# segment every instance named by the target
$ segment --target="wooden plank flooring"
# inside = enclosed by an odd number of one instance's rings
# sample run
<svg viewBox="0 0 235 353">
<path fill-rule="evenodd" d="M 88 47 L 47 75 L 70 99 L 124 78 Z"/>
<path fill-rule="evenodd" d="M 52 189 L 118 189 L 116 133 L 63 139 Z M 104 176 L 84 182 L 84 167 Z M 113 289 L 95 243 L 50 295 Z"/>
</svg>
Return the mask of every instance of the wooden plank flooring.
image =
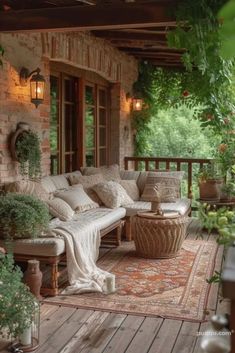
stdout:
<svg viewBox="0 0 235 353">
<path fill-rule="evenodd" d="M 41 337 L 40 346 L 36 353 L 202 353 L 200 347 L 200 338 L 197 334 L 198 331 L 204 331 L 209 323 L 195 323 L 179 320 L 146 317 L 89 310 L 79 309 L 43 304 L 41 310 Z M 228 312 L 229 308 L 229 301 L 220 301 L 217 294 L 218 289 L 217 285 L 213 285 L 209 296 L 208 309 L 211 315 L 216 312 L 223 313 Z M 188 239 L 197 239 L 201 233 L 201 229 L 193 219 L 188 230 Z M 203 239 L 216 241 L 216 235 L 209 236 L 204 232 Z M 4 353 L 8 352 L 3 347 L 0 342 L 0 352 Z M 216 264 L 216 269 L 220 270 L 220 259 Z M 101 256 L 105 254 L 108 250 L 104 248 L 101 251 Z"/>
</svg>

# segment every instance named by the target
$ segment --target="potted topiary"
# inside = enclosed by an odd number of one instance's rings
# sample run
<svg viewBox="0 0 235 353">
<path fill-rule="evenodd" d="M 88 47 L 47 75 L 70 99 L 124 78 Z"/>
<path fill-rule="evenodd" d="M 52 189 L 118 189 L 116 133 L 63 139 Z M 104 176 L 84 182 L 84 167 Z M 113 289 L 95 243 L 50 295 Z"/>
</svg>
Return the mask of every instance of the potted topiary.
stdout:
<svg viewBox="0 0 235 353">
<path fill-rule="evenodd" d="M 24 195 L 20 194 L 8 193 L 0 196 L 0 238 L 3 238 L 7 240 L 11 240 L 19 238 L 34 238 L 38 236 L 44 230 L 48 227 L 49 219 L 49 212 L 47 206 L 41 201 L 35 197 L 30 195 Z"/>
<path fill-rule="evenodd" d="M 23 275 L 19 267 L 14 265 L 13 256 L 10 254 L 5 254 L 0 251 L 0 335 L 1 339 L 12 340 L 17 338 L 24 333 L 25 330 L 30 328 L 33 318 L 35 310 L 35 298 L 30 292 L 28 288 L 22 281 Z"/>
<path fill-rule="evenodd" d="M 29 129 L 29 125 L 26 123 L 19 123 L 16 130 L 11 139 L 11 152 L 13 159 L 19 162 L 20 166 L 20 172 L 23 176 L 27 176 L 30 178 L 38 178 L 41 173 L 41 159 L 40 140 L 36 132 Z"/>
<path fill-rule="evenodd" d="M 201 200 L 210 201 L 210 200 L 214 201 L 218 201 L 220 198 L 220 194 L 221 186 L 223 182 L 223 177 L 219 176 L 214 164 L 209 164 L 205 166 L 203 166 L 203 167 L 198 174 L 199 195 Z"/>
</svg>

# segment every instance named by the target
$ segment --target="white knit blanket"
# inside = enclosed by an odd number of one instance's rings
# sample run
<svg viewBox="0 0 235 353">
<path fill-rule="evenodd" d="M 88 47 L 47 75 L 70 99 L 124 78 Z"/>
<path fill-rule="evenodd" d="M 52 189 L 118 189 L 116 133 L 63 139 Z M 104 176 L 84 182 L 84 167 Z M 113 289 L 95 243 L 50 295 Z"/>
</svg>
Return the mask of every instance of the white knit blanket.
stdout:
<svg viewBox="0 0 235 353">
<path fill-rule="evenodd" d="M 61 294 L 74 294 L 88 292 L 104 292 L 107 290 L 106 285 L 106 277 L 111 274 L 100 269 L 95 265 L 99 254 L 100 238 L 100 232 L 95 225 L 87 221 L 74 220 L 67 222 L 63 222 L 58 219 L 52 221 L 50 225 L 52 235 L 58 237 L 63 237 L 65 241 L 66 247 L 67 266 L 69 285 Z"/>
</svg>

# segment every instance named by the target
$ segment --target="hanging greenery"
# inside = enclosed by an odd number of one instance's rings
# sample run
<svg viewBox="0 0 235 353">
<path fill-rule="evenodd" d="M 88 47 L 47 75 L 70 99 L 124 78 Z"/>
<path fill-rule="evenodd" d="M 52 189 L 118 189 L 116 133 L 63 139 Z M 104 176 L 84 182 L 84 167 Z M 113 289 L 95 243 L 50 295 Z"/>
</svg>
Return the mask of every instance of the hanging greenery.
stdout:
<svg viewBox="0 0 235 353">
<path fill-rule="evenodd" d="M 25 176 L 25 175 L 31 178 L 36 178 L 40 176 L 41 170 L 41 158 L 40 141 L 38 136 L 36 132 L 30 131 L 23 131 L 17 140 L 15 145 L 17 158 L 20 164 L 20 173 Z"/>
<path fill-rule="evenodd" d="M 156 89 L 155 86 L 155 67 L 152 66 L 143 62 L 139 67 L 139 74 L 138 79 L 133 86 L 133 91 L 134 95 L 139 97 L 143 99 L 143 107 L 141 111 L 132 111 L 132 126 L 135 131 L 135 155 L 140 156 L 147 153 L 148 149 L 148 135 L 149 131 L 148 124 L 151 118 L 154 113 L 155 107 L 155 97 L 154 97 Z"/>
<path fill-rule="evenodd" d="M 187 49 L 182 57 L 184 65 L 188 74 L 183 76 L 182 85 L 184 82 L 185 88 L 189 93 L 194 95 L 196 99 L 205 105 L 205 113 L 202 117 L 204 125 L 211 125 L 218 131 L 224 126 L 224 118 L 232 114 L 235 110 L 232 92 L 233 87 L 232 82 L 234 71 L 233 61 L 223 59 L 220 54 L 221 40 L 219 33 L 220 24 L 217 18 L 217 13 L 223 4 L 224 0 L 212 0 L 208 1 L 204 0 L 199 0 L 195 2 L 188 0 L 184 0 L 179 6 L 176 12 L 178 27 L 173 31 L 169 32 L 168 37 L 168 43 L 170 47 L 181 48 Z"/>
</svg>

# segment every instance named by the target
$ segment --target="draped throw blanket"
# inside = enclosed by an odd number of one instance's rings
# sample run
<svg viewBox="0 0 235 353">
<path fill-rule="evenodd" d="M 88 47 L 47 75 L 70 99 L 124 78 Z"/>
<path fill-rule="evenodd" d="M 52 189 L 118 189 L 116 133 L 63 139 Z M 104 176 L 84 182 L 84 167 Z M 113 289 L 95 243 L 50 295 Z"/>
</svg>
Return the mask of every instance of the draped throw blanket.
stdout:
<svg viewBox="0 0 235 353">
<path fill-rule="evenodd" d="M 75 220 L 63 222 L 58 219 L 52 221 L 50 226 L 51 228 L 50 236 L 63 237 L 65 241 L 66 247 L 67 266 L 69 285 L 61 294 L 75 294 L 87 292 L 107 292 L 106 283 L 106 279 L 110 274 L 107 272 L 100 269 L 96 266 L 96 262 L 99 253 L 100 239 L 100 232 L 96 225 L 84 220 Z"/>
</svg>

